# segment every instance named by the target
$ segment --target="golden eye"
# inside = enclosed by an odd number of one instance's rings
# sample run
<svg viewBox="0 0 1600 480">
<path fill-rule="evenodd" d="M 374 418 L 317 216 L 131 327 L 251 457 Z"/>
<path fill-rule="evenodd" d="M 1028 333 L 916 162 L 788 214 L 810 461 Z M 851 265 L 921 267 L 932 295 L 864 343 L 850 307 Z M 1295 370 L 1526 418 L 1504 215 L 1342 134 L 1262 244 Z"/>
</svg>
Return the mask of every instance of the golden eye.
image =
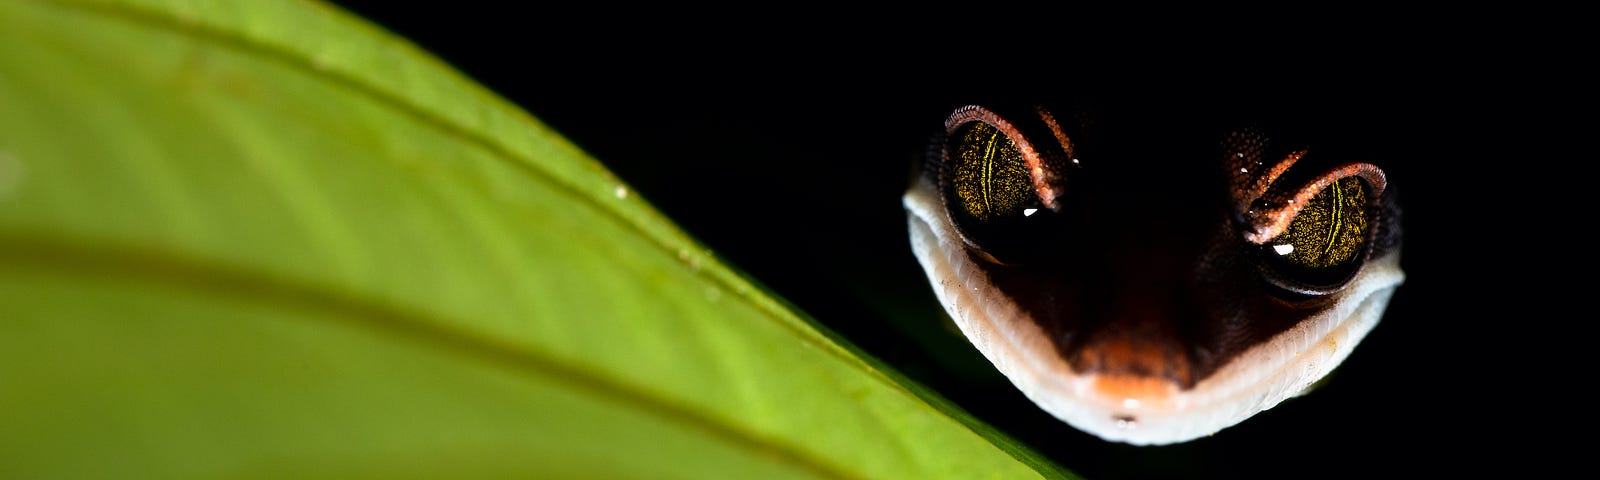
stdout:
<svg viewBox="0 0 1600 480">
<path fill-rule="evenodd" d="M 1000 218 L 1027 216 L 1037 210 L 1038 198 L 1033 189 L 1032 180 L 1023 154 L 1014 142 L 1001 130 L 983 122 L 971 122 L 957 132 L 950 153 L 952 163 L 950 184 L 958 213 L 984 224 Z"/>
<path fill-rule="evenodd" d="M 1282 233 L 1268 241 L 1263 245 L 1286 273 L 1310 284 L 1329 284 L 1341 282 L 1354 272 L 1366 255 L 1372 230 L 1371 204 L 1369 200 L 1369 188 L 1360 177 L 1348 176 L 1333 181 L 1311 197 Z"/>
<path fill-rule="evenodd" d="M 978 106 L 966 106 L 958 109 L 948 118 L 936 152 L 930 150 L 929 164 L 935 168 L 942 206 L 959 237 L 975 256 L 995 264 L 1015 264 L 1042 260 L 1045 256 L 1054 254 L 1050 246 L 1058 243 L 1065 231 L 1065 222 L 1059 221 L 1058 206 L 1053 203 L 1064 191 L 1067 160 L 1072 158 L 1070 142 L 1062 128 L 1047 111 L 1039 107 L 1003 117 L 994 110 Z"/>
</svg>

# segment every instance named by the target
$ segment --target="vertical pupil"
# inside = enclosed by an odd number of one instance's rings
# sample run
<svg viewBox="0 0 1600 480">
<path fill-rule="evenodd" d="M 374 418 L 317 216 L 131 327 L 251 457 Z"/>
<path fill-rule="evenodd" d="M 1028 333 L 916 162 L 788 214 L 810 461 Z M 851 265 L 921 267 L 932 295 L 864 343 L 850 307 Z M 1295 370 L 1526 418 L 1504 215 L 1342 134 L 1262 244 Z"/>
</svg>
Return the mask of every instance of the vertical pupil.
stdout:
<svg viewBox="0 0 1600 480">
<path fill-rule="evenodd" d="M 1343 264 L 1362 252 L 1368 228 L 1366 192 L 1359 179 L 1347 176 L 1336 181 L 1315 195 L 1294 219 L 1283 234 L 1269 242 L 1277 252 L 1295 264 L 1313 268 L 1324 268 Z"/>
<path fill-rule="evenodd" d="M 953 153 L 955 164 L 953 182 L 954 192 L 963 213 L 980 221 L 988 221 L 1005 216 L 1020 215 L 1021 210 L 1033 197 L 1031 179 L 1022 153 L 1011 139 L 998 129 L 982 122 L 971 122 L 959 137 Z"/>
</svg>

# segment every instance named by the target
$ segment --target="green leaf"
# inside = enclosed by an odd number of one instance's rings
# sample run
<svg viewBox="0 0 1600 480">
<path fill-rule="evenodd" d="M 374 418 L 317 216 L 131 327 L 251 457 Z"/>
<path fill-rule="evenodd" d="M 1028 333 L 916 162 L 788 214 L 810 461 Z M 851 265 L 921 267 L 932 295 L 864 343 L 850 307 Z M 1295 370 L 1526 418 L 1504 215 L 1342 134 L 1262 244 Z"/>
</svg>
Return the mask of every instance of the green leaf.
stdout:
<svg viewBox="0 0 1600 480">
<path fill-rule="evenodd" d="M 328 5 L 291 2 L 15 1 L 0 4 L 0 478 L 352 477 L 723 478 L 1025 478 L 1069 475 L 826 332 L 716 259 L 594 160 L 530 116 L 420 50 Z"/>
</svg>

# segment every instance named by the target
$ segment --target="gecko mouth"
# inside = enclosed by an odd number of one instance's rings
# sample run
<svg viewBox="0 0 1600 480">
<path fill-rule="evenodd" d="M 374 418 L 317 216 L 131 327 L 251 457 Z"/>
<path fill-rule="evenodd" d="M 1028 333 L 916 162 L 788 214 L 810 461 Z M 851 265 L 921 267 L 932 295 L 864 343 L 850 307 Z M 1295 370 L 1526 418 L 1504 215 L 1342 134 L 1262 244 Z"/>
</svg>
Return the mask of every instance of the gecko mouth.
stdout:
<svg viewBox="0 0 1600 480">
<path fill-rule="evenodd" d="M 1335 368 L 1377 323 L 1389 299 L 1403 279 L 1397 252 L 1375 259 L 1336 305 L 1236 355 L 1231 361 L 1187 389 L 1166 378 L 1138 375 L 1080 373 L 1060 352 L 1044 329 L 986 281 L 980 267 L 947 235 L 940 235 L 942 216 L 930 215 L 927 192 L 913 192 L 905 197 L 913 252 L 925 271 L 939 301 L 971 343 L 1025 395 L 1047 412 L 1080 430 L 1108 440 L 1144 445 L 1182 442 L 1210 435 L 1296 396 Z"/>
</svg>

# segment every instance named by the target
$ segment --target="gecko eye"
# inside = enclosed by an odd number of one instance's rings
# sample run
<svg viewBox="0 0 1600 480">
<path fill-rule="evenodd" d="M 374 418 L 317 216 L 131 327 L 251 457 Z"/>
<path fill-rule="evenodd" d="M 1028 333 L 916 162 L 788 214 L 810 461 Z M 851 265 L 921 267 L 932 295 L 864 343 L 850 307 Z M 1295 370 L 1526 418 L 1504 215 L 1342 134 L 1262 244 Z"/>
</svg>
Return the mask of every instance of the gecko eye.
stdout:
<svg viewBox="0 0 1600 480">
<path fill-rule="evenodd" d="M 1373 187 L 1360 176 L 1344 176 L 1322 186 L 1304 205 L 1283 232 L 1262 244 L 1271 279 L 1288 289 L 1305 293 L 1312 293 L 1339 286 L 1352 277 L 1366 259 L 1375 224 L 1374 212 L 1378 210 L 1373 203 Z"/>
<path fill-rule="evenodd" d="M 1015 263 L 1036 252 L 1047 251 L 1042 247 L 1050 237 L 1047 218 L 1055 212 L 1049 202 L 1053 200 L 1060 154 L 1041 153 L 1038 147 L 1051 145 L 1030 141 L 1022 129 L 989 110 L 976 107 L 965 107 L 950 118 L 938 160 L 941 196 L 949 216 L 966 245 L 980 257 L 995 263 Z M 1057 128 L 1046 111 L 1037 110 L 1038 118 L 1028 119 L 1041 128 Z M 1061 145 L 1052 139 L 1056 149 Z"/>
<path fill-rule="evenodd" d="M 983 122 L 970 122 L 957 128 L 953 135 L 947 164 L 950 172 L 948 193 L 956 214 L 968 223 L 993 223 L 1030 216 L 1042 205 L 1034 191 L 1026 162 L 1016 143 L 997 128 Z"/>
</svg>

